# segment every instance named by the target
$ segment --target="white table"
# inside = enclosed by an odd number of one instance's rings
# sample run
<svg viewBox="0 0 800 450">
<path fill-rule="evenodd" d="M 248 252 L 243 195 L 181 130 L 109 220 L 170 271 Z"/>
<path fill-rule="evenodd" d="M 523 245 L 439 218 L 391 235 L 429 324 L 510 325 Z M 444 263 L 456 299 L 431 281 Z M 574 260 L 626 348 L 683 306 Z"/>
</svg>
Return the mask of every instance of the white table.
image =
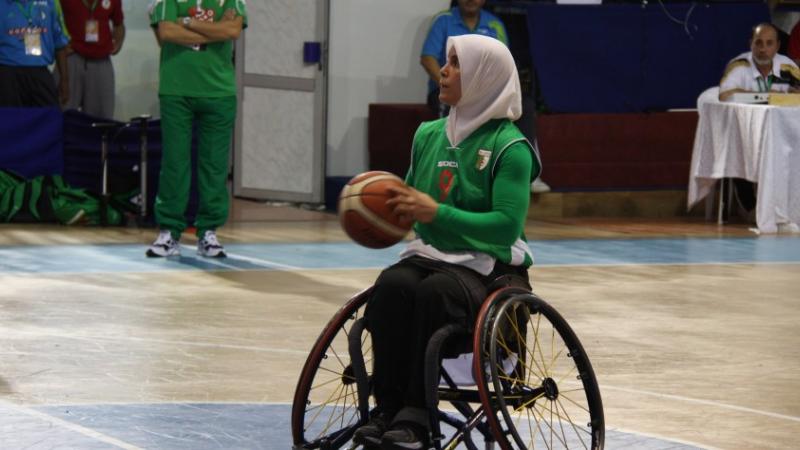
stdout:
<svg viewBox="0 0 800 450">
<path fill-rule="evenodd" d="M 756 220 L 759 233 L 773 233 L 800 225 L 800 107 L 792 107 L 729 103 L 717 101 L 718 88 L 711 88 L 703 93 L 698 99 L 699 120 L 693 150 L 688 191 L 688 204 L 689 208 L 711 193 L 717 180 L 730 177 L 742 178 L 758 184 L 756 214 Z"/>
</svg>

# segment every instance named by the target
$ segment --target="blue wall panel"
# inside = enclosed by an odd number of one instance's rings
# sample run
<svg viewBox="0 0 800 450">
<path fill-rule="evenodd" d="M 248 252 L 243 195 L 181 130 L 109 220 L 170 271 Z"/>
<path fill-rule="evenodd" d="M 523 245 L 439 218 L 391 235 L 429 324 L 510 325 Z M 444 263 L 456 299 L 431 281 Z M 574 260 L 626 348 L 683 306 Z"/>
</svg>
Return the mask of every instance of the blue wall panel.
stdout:
<svg viewBox="0 0 800 450">
<path fill-rule="evenodd" d="M 651 3 L 647 5 L 619 4 L 590 6 L 578 5 L 530 4 L 526 6 L 532 58 L 538 74 L 544 99 L 550 110 L 558 112 L 591 113 L 660 111 L 672 108 L 694 108 L 697 96 L 706 88 L 717 85 L 727 61 L 748 49 L 748 39 L 752 25 L 770 18 L 765 3 L 690 3 L 668 4 Z"/>
<path fill-rule="evenodd" d="M 62 149 L 63 121 L 61 111 L 57 108 L 0 108 L 0 170 L 10 170 L 27 178 L 43 175 L 63 174 L 63 154 Z"/>
</svg>

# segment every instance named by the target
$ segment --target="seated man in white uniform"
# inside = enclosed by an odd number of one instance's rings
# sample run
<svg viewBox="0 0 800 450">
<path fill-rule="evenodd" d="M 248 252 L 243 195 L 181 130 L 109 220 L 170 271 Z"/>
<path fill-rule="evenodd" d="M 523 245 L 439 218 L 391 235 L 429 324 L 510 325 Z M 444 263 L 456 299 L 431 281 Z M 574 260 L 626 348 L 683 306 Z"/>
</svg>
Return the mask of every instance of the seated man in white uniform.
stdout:
<svg viewBox="0 0 800 450">
<path fill-rule="evenodd" d="M 719 101 L 725 101 L 732 100 L 733 95 L 740 92 L 757 93 L 780 92 L 800 93 L 800 68 L 788 57 L 777 53 L 780 43 L 777 30 L 774 26 L 768 23 L 760 23 L 753 28 L 750 44 L 751 51 L 742 54 L 730 61 L 726 68 L 719 87 Z M 748 222 L 755 222 L 756 192 L 756 185 L 746 180 L 737 178 L 733 180 L 734 191 L 738 206 L 737 213 Z"/>
<path fill-rule="evenodd" d="M 726 68 L 719 87 L 719 100 L 723 101 L 730 100 L 734 93 L 741 92 L 781 92 L 800 93 L 800 68 L 788 57 L 777 53 L 780 44 L 777 31 L 774 26 L 768 23 L 761 23 L 753 28 L 750 44 L 751 51 L 742 54 L 730 61 Z"/>
</svg>

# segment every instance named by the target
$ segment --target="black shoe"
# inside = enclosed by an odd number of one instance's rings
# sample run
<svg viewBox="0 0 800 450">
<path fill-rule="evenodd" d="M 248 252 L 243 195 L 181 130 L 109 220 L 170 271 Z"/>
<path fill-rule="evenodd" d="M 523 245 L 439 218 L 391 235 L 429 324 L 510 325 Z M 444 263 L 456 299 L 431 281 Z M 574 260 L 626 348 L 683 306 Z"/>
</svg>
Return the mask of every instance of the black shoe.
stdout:
<svg viewBox="0 0 800 450">
<path fill-rule="evenodd" d="M 356 430 L 353 437 L 353 442 L 360 445 L 363 445 L 365 449 L 380 449 L 381 438 L 388 427 L 388 420 L 384 415 L 379 413 L 373 416 L 367 423 Z"/>
<path fill-rule="evenodd" d="M 405 422 L 401 422 L 392 425 L 391 429 L 385 432 L 381 439 L 381 450 L 420 450 L 428 448 L 428 434 L 424 427 L 418 425 Z"/>
</svg>

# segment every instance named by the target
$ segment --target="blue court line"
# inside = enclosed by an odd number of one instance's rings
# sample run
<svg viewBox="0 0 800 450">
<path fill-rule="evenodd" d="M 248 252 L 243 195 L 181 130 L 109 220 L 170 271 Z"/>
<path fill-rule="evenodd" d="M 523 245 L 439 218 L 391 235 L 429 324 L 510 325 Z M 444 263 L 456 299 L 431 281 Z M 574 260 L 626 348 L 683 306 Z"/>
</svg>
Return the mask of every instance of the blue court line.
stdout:
<svg viewBox="0 0 800 450">
<path fill-rule="evenodd" d="M 208 259 L 197 257 L 191 247 L 183 246 L 181 257 L 161 258 L 145 258 L 144 253 L 146 246 L 125 244 L 95 245 L 0 246 L 0 274 L 98 273 L 184 271 L 299 270 L 308 269 L 367 269 L 382 268 L 396 261 L 403 245 L 380 250 L 368 249 L 349 242 L 334 243 L 250 244 L 232 244 L 227 246 L 230 257 L 226 259 Z M 781 237 L 731 238 L 693 238 L 552 240 L 534 241 L 530 243 L 538 266 L 585 265 L 720 264 L 745 263 L 759 264 L 782 263 L 800 263 L 800 236 Z"/>
</svg>

